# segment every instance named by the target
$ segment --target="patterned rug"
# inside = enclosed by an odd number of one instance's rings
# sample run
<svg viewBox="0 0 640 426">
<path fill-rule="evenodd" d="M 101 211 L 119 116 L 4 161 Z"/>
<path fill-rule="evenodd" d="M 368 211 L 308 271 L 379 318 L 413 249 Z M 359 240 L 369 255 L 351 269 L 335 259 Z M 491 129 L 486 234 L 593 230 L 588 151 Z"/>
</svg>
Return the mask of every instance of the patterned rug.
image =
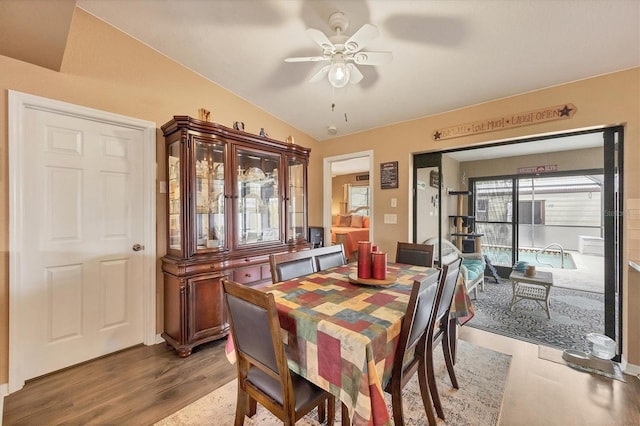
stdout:
<svg viewBox="0 0 640 426">
<path fill-rule="evenodd" d="M 459 426 L 468 425 L 497 425 L 511 356 L 473 345 L 459 340 L 458 358 L 455 367 L 460 389 L 452 389 L 442 356 L 442 349 L 438 347 L 435 363 L 437 381 L 446 421 L 438 420 L 438 424 Z M 233 425 L 235 410 L 237 382 L 233 381 L 155 424 L 161 426 L 196 425 Z M 405 425 L 426 425 L 427 421 L 419 391 L 416 374 L 405 387 L 403 394 Z M 259 404 L 257 412 L 252 419 L 245 418 L 245 426 L 282 425 L 282 423 Z M 296 426 L 318 426 L 317 414 L 314 410 L 298 422 Z M 392 413 L 390 395 L 385 395 L 388 411 Z M 336 424 L 341 424 L 339 405 L 337 404 Z"/>
<path fill-rule="evenodd" d="M 512 285 L 507 279 L 496 285 L 492 279 L 485 282 L 485 292 L 478 291 L 478 300 L 472 300 L 475 310 L 475 316 L 465 325 L 525 341 L 565 349 L 585 350 L 585 335 L 592 332 L 604 333 L 604 294 L 557 287 L 551 289 L 550 305 L 551 319 L 547 318 L 546 312 L 535 300 L 520 300 L 511 312 L 510 307 L 512 295 Z"/>
</svg>

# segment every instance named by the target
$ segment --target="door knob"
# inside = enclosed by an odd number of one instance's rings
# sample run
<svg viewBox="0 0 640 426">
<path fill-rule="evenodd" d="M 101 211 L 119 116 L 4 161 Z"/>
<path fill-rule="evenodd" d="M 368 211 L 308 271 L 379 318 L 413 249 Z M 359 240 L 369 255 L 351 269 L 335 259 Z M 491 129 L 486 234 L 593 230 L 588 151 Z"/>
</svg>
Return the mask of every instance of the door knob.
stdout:
<svg viewBox="0 0 640 426">
<path fill-rule="evenodd" d="M 136 243 L 136 244 L 133 245 L 132 248 L 133 251 L 140 251 L 144 249 L 144 246 Z"/>
</svg>

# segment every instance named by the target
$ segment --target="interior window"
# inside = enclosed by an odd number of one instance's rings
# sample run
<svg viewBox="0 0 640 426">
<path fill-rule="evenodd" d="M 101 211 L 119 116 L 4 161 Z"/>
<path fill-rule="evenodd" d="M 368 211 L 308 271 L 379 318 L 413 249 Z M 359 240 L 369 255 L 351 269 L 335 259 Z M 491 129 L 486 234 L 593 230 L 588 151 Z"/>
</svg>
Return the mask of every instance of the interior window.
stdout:
<svg viewBox="0 0 640 426">
<path fill-rule="evenodd" d="M 351 211 L 360 207 L 369 207 L 369 186 L 358 186 L 350 185 L 349 189 L 348 204 L 348 210 Z M 364 209 L 355 214 L 368 215 L 368 210 Z"/>
</svg>

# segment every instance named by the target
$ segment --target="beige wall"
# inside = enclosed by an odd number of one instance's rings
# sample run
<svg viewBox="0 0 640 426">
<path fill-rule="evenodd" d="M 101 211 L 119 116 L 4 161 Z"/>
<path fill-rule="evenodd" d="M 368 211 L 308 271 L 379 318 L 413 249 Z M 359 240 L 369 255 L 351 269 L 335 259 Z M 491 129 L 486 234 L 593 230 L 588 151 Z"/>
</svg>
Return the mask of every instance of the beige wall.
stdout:
<svg viewBox="0 0 640 426">
<path fill-rule="evenodd" d="M 597 169 L 604 167 L 603 156 L 603 148 L 590 148 L 577 150 L 522 156 L 507 157 L 490 160 L 461 162 L 459 174 L 465 173 L 467 179 L 475 177 L 492 176 L 517 175 L 517 168 L 541 165 L 557 165 L 560 172 L 574 170 Z"/>
<path fill-rule="evenodd" d="M 0 55 L 0 84 L 2 91 L 0 102 L 0 187 L 0 254 L 0 384 L 7 382 L 8 354 L 8 195 L 7 89 L 15 90 L 156 122 L 158 128 L 174 115 L 197 115 L 198 107 L 210 110 L 213 121 L 230 126 L 233 121 L 242 118 L 248 132 L 256 133 L 264 126 L 273 138 L 283 140 L 289 135 L 294 136 L 297 143 L 312 148 L 309 172 L 309 224 L 322 223 L 322 178 L 324 157 L 374 149 L 374 171 L 380 162 L 399 161 L 399 189 L 380 190 L 379 174 L 375 173 L 371 184 L 374 191 L 375 241 L 385 251 L 394 253 L 396 240 L 409 237 L 411 157 L 413 153 L 435 151 L 530 135 L 621 123 L 625 125 L 625 202 L 640 199 L 638 160 L 640 156 L 638 141 L 640 134 L 640 68 L 612 74 L 483 104 L 319 143 L 313 139 L 231 93 L 168 59 L 76 8 L 60 73 Z M 430 134 L 434 129 L 507 114 L 532 110 L 566 102 L 574 103 L 579 108 L 573 119 L 438 142 L 431 141 Z M 624 312 L 624 354 L 631 363 L 640 366 L 640 310 L 631 309 L 640 303 L 640 273 L 631 276 L 624 270 Z M 640 261 L 640 225 L 630 220 L 625 222 L 625 263 L 630 256 Z M 158 192 L 158 258 L 164 254 L 164 199 Z M 394 225 L 383 224 L 383 213 L 397 213 L 399 222 Z M 164 151 L 161 133 L 157 130 L 159 166 L 163 163 Z M 398 207 L 390 211 L 390 198 L 398 198 Z M 162 306 L 158 305 L 158 331 L 161 327 Z M 164 180 L 163 167 L 158 167 L 158 181 Z M 158 294 L 162 292 L 162 280 L 158 272 Z M 639 207 L 627 212 L 637 218 Z"/>
<path fill-rule="evenodd" d="M 374 175 L 373 183 L 375 204 L 373 209 L 375 225 L 373 239 L 384 251 L 393 251 L 397 240 L 401 238 L 407 238 L 410 218 L 410 193 L 409 188 L 412 154 L 464 147 L 477 146 L 498 141 L 517 139 L 529 136 L 563 132 L 600 126 L 623 124 L 625 128 L 624 162 L 625 166 L 624 189 L 625 217 L 636 219 L 640 216 L 640 186 L 636 184 L 640 179 L 640 148 L 638 142 L 640 135 L 640 68 L 627 70 L 464 108 L 454 111 L 346 136 L 323 142 L 316 157 L 334 156 L 373 149 L 374 171 L 380 162 L 399 161 L 400 185 L 398 189 L 380 190 L 379 175 Z M 534 110 L 564 103 L 573 103 L 578 109 L 571 119 L 538 124 L 489 133 L 467 136 L 441 141 L 432 141 L 431 134 L 437 129 L 522 112 Z M 634 365 L 640 365 L 640 310 L 635 308 L 640 302 L 640 281 L 637 274 L 631 275 L 626 267 L 623 271 L 623 290 L 625 297 L 623 305 L 623 352 L 626 359 Z M 623 244 L 624 266 L 630 258 L 640 260 L 640 220 L 626 220 Z M 383 224 L 383 213 L 390 213 L 389 200 L 393 197 L 398 198 L 398 207 L 392 212 L 398 214 L 398 224 Z M 444 177 L 445 185 L 449 185 L 448 178 Z"/>
<path fill-rule="evenodd" d="M 9 89 L 156 122 L 158 128 L 157 137 L 158 180 L 164 180 L 164 146 L 160 127 L 174 115 L 190 115 L 197 118 L 199 108 L 210 109 L 212 121 L 231 127 L 234 120 L 242 119 L 246 126 L 246 131 L 257 134 L 263 126 L 274 139 L 285 140 L 288 135 L 294 136 L 297 144 L 311 148 L 312 166 L 321 169 L 321 161 L 315 152 L 317 144 L 315 140 L 233 94 L 170 60 L 79 9 L 76 8 L 60 73 L 0 55 L 0 118 L 0 195 L 0 224 L 2 228 L 0 242 L 0 385 L 8 381 L 8 309 L 9 287 L 8 254 L 8 131 L 7 98 Z M 164 196 L 158 192 L 157 254 L 159 259 L 165 252 L 165 240 Z M 310 223 L 321 224 L 321 200 L 316 197 L 309 197 Z M 158 260 L 158 331 L 162 330 L 162 278 Z M 309 189 L 311 193 L 322 193 L 321 179 L 310 179 Z"/>
</svg>

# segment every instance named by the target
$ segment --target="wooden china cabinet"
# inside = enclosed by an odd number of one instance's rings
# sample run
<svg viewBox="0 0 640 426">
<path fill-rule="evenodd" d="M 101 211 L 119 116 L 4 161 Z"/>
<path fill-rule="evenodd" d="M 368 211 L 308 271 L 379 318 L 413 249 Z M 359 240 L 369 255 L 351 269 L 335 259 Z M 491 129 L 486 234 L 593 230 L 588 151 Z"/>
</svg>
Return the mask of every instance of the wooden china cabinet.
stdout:
<svg viewBox="0 0 640 426">
<path fill-rule="evenodd" d="M 282 142 L 185 116 L 175 116 L 162 127 L 166 142 L 167 204 L 167 254 L 161 259 L 164 275 L 164 332 L 161 336 L 183 357 L 189 356 L 194 346 L 227 336 L 229 328 L 224 309 L 221 281 L 223 277 L 251 286 L 258 286 L 270 283 L 269 254 L 307 248 L 307 168 L 310 149 Z"/>
</svg>

